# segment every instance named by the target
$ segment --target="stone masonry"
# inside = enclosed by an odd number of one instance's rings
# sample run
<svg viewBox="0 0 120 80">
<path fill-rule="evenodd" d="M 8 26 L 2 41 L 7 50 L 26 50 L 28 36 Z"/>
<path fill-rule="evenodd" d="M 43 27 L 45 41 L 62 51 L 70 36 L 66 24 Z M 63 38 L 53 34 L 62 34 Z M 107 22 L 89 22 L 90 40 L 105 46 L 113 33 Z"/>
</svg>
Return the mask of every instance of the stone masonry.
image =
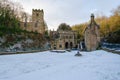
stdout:
<svg viewBox="0 0 120 80">
<path fill-rule="evenodd" d="M 52 42 L 51 40 L 51 49 L 55 49 L 62 50 L 67 49 L 71 49 L 77 46 L 77 33 L 75 31 L 69 30 L 63 30 L 59 28 L 58 29 L 57 31 L 51 31 L 51 33 L 53 36 L 53 38 L 56 34 L 57 35 L 57 39 L 56 37 Z"/>
<path fill-rule="evenodd" d="M 95 50 L 99 47 L 100 39 L 99 27 L 100 29 L 99 24 L 98 26 L 94 19 L 94 14 L 91 14 L 91 20 L 90 24 L 86 27 L 85 32 L 84 38 L 85 42 L 85 46 L 87 51 L 91 51 Z"/>
<path fill-rule="evenodd" d="M 21 22 L 20 25 L 23 30 L 31 31 L 36 32 L 43 34 L 44 34 L 47 27 L 46 23 L 45 25 L 44 16 L 44 11 L 39 9 L 33 9 L 32 12 L 32 22 Z"/>
</svg>

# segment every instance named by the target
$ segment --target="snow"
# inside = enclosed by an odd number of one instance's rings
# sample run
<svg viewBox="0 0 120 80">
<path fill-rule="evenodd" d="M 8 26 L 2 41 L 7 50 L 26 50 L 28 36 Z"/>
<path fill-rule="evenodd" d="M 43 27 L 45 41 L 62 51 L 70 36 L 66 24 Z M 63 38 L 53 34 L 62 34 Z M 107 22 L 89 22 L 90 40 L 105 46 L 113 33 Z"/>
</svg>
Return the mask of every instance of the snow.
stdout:
<svg viewBox="0 0 120 80">
<path fill-rule="evenodd" d="M 99 51 L 87 52 L 79 52 L 83 55 L 81 57 L 77 57 L 73 56 L 78 52 L 76 51 L 74 51 L 62 53 L 49 52 L 51 51 L 40 52 L 27 54 L 7 55 L 4 55 L 0 56 L 0 80 L 120 80 L 120 55 L 116 54 L 115 54 L 101 50 L 97 50 Z"/>
</svg>

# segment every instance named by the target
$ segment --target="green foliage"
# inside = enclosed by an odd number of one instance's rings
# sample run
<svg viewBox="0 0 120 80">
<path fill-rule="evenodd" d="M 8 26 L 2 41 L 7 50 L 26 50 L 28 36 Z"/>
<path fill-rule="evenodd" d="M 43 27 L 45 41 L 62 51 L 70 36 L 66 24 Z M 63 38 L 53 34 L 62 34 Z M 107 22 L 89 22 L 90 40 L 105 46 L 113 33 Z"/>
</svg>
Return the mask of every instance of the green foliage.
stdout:
<svg viewBox="0 0 120 80">
<path fill-rule="evenodd" d="M 70 26 L 65 23 L 61 23 L 59 26 L 58 30 L 64 30 L 62 31 L 68 30 L 66 31 L 72 30 Z"/>
<path fill-rule="evenodd" d="M 100 26 L 100 35 L 103 39 L 106 38 L 107 38 L 108 43 L 109 42 L 120 43 L 120 36 L 119 32 L 120 28 L 120 6 L 117 6 L 119 7 L 114 10 L 113 11 L 113 15 L 109 16 L 111 17 L 102 16 L 96 17 L 95 20 Z M 87 25 L 87 24 L 89 21 L 86 23 L 85 23 L 77 25 L 72 26 L 72 29 L 76 31 L 77 31 L 78 35 L 78 39 L 79 37 L 82 41 L 84 34 L 84 30 Z"/>
<path fill-rule="evenodd" d="M 83 23 L 85 24 L 81 24 L 72 26 L 72 30 L 76 31 L 77 33 L 77 38 L 81 40 L 83 40 L 84 36 L 83 38 L 84 34 L 84 31 L 87 25 L 87 23 Z"/>
<path fill-rule="evenodd" d="M 107 42 L 112 43 L 120 43 L 120 29 L 116 31 L 111 33 L 105 38 Z"/>
<path fill-rule="evenodd" d="M 0 36 L 2 36 L 8 34 L 13 34 L 20 33 L 21 30 L 20 29 L 18 23 L 19 25 L 19 21 L 15 13 L 15 10 L 14 12 L 11 6 L 10 8 L 11 3 L 10 5 L 9 1 L 0 1 L 0 5 L 1 3 L 0 8 Z M 3 4 L 4 2 L 4 6 Z"/>
<path fill-rule="evenodd" d="M 33 46 L 33 48 L 38 47 L 39 47 L 43 46 L 43 42 L 45 42 L 45 40 L 42 34 L 41 34 L 37 32 L 31 32 L 26 30 L 22 30 L 20 27 L 20 21 L 21 21 L 25 20 L 22 18 L 26 16 L 25 13 L 26 12 L 21 12 L 20 9 L 20 7 L 11 1 L 9 0 L 2 0 L 2 1 L 0 0 L 0 36 L 1 38 L 5 38 L 5 42 L 2 43 L 0 47 L 4 48 L 9 47 L 13 45 L 18 42 L 23 42 L 24 45 L 22 46 L 26 48 L 30 47 L 30 46 L 29 45 L 24 43 L 25 40 L 29 39 L 33 40 L 33 44 L 30 44 L 32 48 Z M 48 35 L 46 32 L 46 36 L 48 37 Z M 19 10 L 16 9 L 18 8 Z"/>
<path fill-rule="evenodd" d="M 50 40 L 50 38 L 48 34 L 48 31 L 45 31 L 45 38 L 48 40 Z"/>
</svg>

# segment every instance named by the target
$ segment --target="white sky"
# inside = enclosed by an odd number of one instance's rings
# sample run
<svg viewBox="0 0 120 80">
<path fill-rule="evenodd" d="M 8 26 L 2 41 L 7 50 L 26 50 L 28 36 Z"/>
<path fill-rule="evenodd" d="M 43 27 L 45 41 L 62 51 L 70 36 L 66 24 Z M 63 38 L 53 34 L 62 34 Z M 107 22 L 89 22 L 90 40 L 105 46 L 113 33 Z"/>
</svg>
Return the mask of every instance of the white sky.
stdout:
<svg viewBox="0 0 120 80">
<path fill-rule="evenodd" d="M 94 13 L 96 17 L 98 15 L 103 15 L 110 16 L 111 14 L 111 10 L 117 8 L 120 4 L 120 0 L 12 0 L 10 1 L 20 2 L 23 6 L 24 10 L 29 13 L 32 14 L 32 10 L 33 8 L 36 9 L 43 9 L 45 14 L 44 13 L 45 19 L 46 23 L 47 21 L 48 29 L 55 29 L 55 31 L 58 27 L 60 23 L 66 23 L 72 26 L 72 25 L 79 24 L 85 22 L 87 22 L 89 19 L 91 13 Z"/>
</svg>

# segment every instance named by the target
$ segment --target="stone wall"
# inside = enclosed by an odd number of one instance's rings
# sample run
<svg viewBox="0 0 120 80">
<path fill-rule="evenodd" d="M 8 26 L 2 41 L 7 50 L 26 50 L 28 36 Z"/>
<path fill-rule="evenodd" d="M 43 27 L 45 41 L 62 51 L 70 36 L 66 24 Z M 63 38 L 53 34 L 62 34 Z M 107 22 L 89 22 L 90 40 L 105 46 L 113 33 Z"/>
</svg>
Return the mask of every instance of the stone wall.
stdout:
<svg viewBox="0 0 120 80">
<path fill-rule="evenodd" d="M 32 12 L 32 22 L 22 22 L 20 23 L 20 27 L 24 30 L 36 32 L 43 34 L 44 34 L 47 27 L 46 27 L 44 19 L 44 14 L 43 10 L 37 9 L 33 9 Z"/>
<path fill-rule="evenodd" d="M 65 49 L 70 49 L 74 48 L 77 44 L 77 37 L 76 39 L 77 35 L 76 37 L 76 32 L 72 31 L 58 31 L 59 35 L 59 38 L 56 39 L 51 42 L 51 48 L 54 49 L 64 50 Z"/>
<path fill-rule="evenodd" d="M 87 51 L 91 51 L 95 50 L 99 47 L 100 39 L 99 26 L 99 24 L 98 26 L 94 20 L 94 16 L 92 13 L 91 18 L 91 23 L 86 27 L 85 32 L 85 43 L 86 49 Z"/>
</svg>

